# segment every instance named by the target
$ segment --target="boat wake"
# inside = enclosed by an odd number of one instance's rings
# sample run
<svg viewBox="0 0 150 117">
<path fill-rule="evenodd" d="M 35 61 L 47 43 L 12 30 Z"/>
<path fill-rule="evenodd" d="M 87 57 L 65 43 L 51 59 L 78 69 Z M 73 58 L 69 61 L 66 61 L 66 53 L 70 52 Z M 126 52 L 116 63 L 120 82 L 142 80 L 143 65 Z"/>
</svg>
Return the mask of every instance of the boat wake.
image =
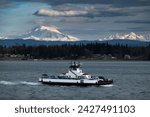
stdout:
<svg viewBox="0 0 150 117">
<path fill-rule="evenodd" d="M 103 87 L 113 87 L 115 85 L 111 84 L 107 84 L 109 85 L 100 85 Z"/>
<path fill-rule="evenodd" d="M 17 83 L 16 82 L 4 81 L 0 81 L 0 84 L 7 85 L 16 85 Z"/>
<path fill-rule="evenodd" d="M 35 82 L 21 81 L 13 81 L 15 82 L 10 81 L 6 81 L 2 80 L 1 82 L 0 80 L 0 85 L 29 85 L 34 86 L 42 84 L 41 83 Z"/>
<path fill-rule="evenodd" d="M 20 82 L 20 84 L 29 85 L 40 85 L 42 83 L 35 82 L 31 82 L 24 81 Z"/>
</svg>

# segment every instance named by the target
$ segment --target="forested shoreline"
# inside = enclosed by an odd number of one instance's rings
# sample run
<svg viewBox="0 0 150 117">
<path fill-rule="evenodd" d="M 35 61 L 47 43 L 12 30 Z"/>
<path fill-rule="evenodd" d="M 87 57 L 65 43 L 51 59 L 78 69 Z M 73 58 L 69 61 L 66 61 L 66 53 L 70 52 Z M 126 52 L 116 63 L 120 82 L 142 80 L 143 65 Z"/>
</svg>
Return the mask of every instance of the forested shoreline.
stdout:
<svg viewBox="0 0 150 117">
<path fill-rule="evenodd" d="M 42 60 L 61 59 L 65 60 L 72 59 L 85 59 L 104 60 L 150 60 L 150 45 L 145 47 L 146 46 L 135 46 L 121 45 L 119 44 L 113 45 L 106 43 L 107 44 L 94 43 L 90 43 L 88 44 L 73 44 L 75 45 L 69 44 L 57 45 L 53 45 L 45 46 L 47 45 L 31 46 L 26 46 L 25 44 L 21 45 L 9 46 L 10 47 L 4 46 L 0 46 L 0 58 L 1 60 L 12 59 L 26 60 L 33 59 L 44 59 Z"/>
</svg>

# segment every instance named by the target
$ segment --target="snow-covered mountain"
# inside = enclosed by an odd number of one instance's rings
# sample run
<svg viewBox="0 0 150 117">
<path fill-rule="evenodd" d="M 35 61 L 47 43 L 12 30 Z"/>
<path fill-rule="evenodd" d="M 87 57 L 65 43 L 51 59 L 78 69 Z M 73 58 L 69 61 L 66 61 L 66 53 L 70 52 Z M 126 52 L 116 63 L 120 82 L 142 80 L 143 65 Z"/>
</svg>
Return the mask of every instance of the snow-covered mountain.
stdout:
<svg viewBox="0 0 150 117">
<path fill-rule="evenodd" d="M 149 38 L 150 40 L 150 36 L 148 35 L 140 35 L 133 32 L 132 32 L 128 34 L 118 34 L 118 33 L 114 35 L 110 35 L 110 36 L 98 39 L 101 41 L 106 40 L 122 39 L 123 40 L 128 39 L 129 40 L 133 40 L 146 41 L 150 41 Z"/>
<path fill-rule="evenodd" d="M 20 35 L 15 36 L 17 35 L 15 35 L 6 37 L 9 39 L 22 39 L 26 40 L 27 39 L 31 39 L 41 41 L 78 41 L 79 39 L 73 36 L 69 35 L 66 34 L 59 31 L 57 27 L 53 26 L 41 26 L 34 28 L 34 29 L 27 33 Z"/>
<path fill-rule="evenodd" d="M 32 39 L 36 40 L 49 41 L 75 41 L 79 40 L 79 39 L 70 35 L 65 34 L 59 31 L 57 27 L 51 26 L 52 27 L 46 26 L 42 26 L 38 27 L 34 29 L 30 32 L 24 35 L 22 35 L 22 39 Z"/>
<path fill-rule="evenodd" d="M 7 39 L 7 37 L 1 36 L 0 35 L 0 39 Z"/>
</svg>

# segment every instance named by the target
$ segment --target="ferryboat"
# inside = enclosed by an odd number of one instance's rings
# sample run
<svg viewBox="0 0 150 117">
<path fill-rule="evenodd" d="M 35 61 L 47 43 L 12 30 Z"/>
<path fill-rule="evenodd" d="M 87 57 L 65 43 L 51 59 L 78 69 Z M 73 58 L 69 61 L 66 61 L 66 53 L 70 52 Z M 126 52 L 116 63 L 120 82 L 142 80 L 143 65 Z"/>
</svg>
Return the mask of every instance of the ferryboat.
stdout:
<svg viewBox="0 0 150 117">
<path fill-rule="evenodd" d="M 72 62 L 71 65 L 70 65 L 67 73 L 63 73 L 57 76 L 50 75 L 50 76 L 47 74 L 41 74 L 43 75 L 39 78 L 39 82 L 44 83 L 42 84 L 57 85 L 65 85 L 69 86 L 73 85 L 78 86 L 82 86 L 99 85 L 108 85 L 113 83 L 113 80 L 111 79 L 107 79 L 102 76 L 93 76 L 87 73 L 84 73 L 81 68 L 81 64 L 76 62 Z"/>
</svg>

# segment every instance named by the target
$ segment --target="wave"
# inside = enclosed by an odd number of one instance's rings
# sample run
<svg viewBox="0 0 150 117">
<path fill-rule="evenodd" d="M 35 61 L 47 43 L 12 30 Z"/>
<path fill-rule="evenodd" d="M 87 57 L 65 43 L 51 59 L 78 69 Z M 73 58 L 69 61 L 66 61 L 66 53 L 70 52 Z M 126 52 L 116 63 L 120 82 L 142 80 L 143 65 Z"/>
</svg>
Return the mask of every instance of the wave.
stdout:
<svg viewBox="0 0 150 117">
<path fill-rule="evenodd" d="M 0 80 L 0 84 L 3 85 L 33 85 L 34 86 L 39 85 L 41 84 L 37 82 L 33 82 L 23 81 L 13 81 L 15 82 L 10 81 L 6 81 L 2 80 L 1 82 Z"/>
<path fill-rule="evenodd" d="M 110 85 L 102 85 L 102 87 L 111 87 L 115 85 L 112 84 L 108 84 Z"/>
</svg>

